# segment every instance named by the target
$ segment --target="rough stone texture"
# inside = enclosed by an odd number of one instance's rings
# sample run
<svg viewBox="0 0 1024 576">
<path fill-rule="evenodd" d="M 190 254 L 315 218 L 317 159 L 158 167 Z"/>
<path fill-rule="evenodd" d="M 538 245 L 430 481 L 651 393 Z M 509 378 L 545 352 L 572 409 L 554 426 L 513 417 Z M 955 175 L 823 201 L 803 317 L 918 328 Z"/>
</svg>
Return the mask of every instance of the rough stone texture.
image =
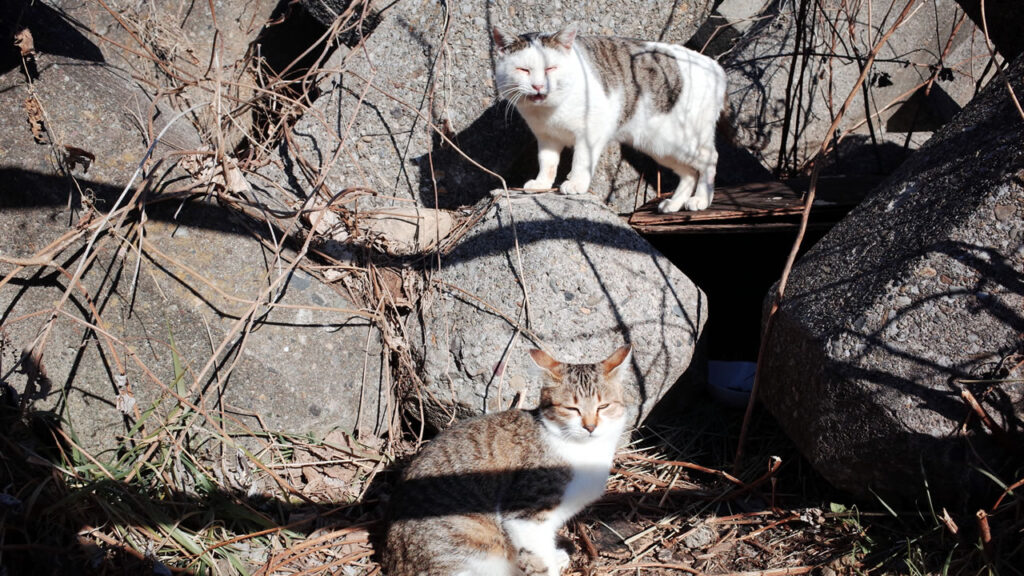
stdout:
<svg viewBox="0 0 1024 576">
<path fill-rule="evenodd" d="M 5 337 L 2 380 L 29 399 L 31 410 L 57 411 L 87 448 L 98 451 L 113 446 L 127 424 L 115 407 L 121 362 L 141 410 L 163 397 L 174 379 L 173 349 L 187 370 L 183 386 L 196 398 L 195 377 L 249 305 L 278 273 L 271 255 L 250 237 L 244 226 L 216 206 L 203 203 L 186 204 L 176 216 L 177 205 L 149 208 L 145 240 L 163 255 L 150 249 L 135 280 L 136 256 L 117 243 L 102 244 L 97 261 L 82 279 L 113 341 L 86 330 L 79 320 L 93 321 L 81 292 L 74 291 L 52 333 L 42 358 L 46 381 L 30 384 L 24 369 L 10 370 L 36 337 L 47 315 L 24 316 L 51 308 L 67 287 L 67 279 L 49 269 L 37 275 L 23 271 L 0 291 L 0 328 Z M 201 404 L 214 410 L 222 397 L 226 411 L 256 431 L 262 426 L 251 416 L 258 415 L 270 430 L 303 433 L 335 427 L 379 434 L 390 422 L 378 333 L 368 320 L 349 312 L 356 307 L 335 289 L 297 271 L 288 279 L 279 302 L 296 308 L 277 308 L 262 316 L 241 345 L 235 336 L 228 352 L 202 382 L 205 390 Z M 63 196 L 33 188 L 23 193 L 6 189 L 0 195 L 0 257 L 26 257 L 69 229 L 67 223 L 76 221 Z M 65 256 L 59 263 L 71 273 L 79 260 Z M 184 265 L 200 273 L 213 287 L 185 271 Z M 0 264 L 0 276 L 12 271 L 11 265 Z"/>
<path fill-rule="evenodd" d="M 253 99 L 255 81 L 248 71 L 249 47 L 273 12 L 279 0 L 216 0 L 211 2 L 134 2 L 130 0 L 111 0 L 105 3 L 117 14 L 117 19 L 96 0 L 52 0 L 45 4 L 36 1 L 28 12 L 37 22 L 29 28 L 47 35 L 79 37 L 92 44 L 99 59 L 129 77 L 137 78 L 149 93 L 154 94 L 162 88 L 161 106 L 178 111 L 196 107 L 187 118 L 199 130 L 205 144 L 212 146 L 221 141 L 229 151 L 241 143 L 251 124 L 251 111 L 239 104 Z M 220 111 L 235 110 L 231 122 L 218 124 L 216 98 L 221 97 Z M 73 51 L 64 51 L 65 55 L 81 58 Z"/>
<path fill-rule="evenodd" d="M 683 43 L 709 14 L 710 0 L 683 3 L 642 0 L 575 3 L 539 1 L 521 2 L 473 0 L 454 4 L 446 15 L 441 2 L 401 1 L 384 11 L 381 22 L 361 48 L 337 56 L 348 72 L 335 77 L 326 92 L 294 127 L 292 139 L 297 147 L 282 152 L 286 174 L 307 192 L 313 180 L 301 172 L 301 156 L 316 170 L 328 169 L 326 184 L 331 191 L 362 185 L 388 197 L 411 198 L 429 206 L 450 207 L 472 204 L 500 182 L 473 166 L 446 145 L 428 125 L 428 119 L 443 129 L 467 154 L 517 187 L 536 174 L 535 142 L 525 123 L 502 103 L 497 103 L 492 71 L 494 54 L 489 30 L 494 23 L 514 31 L 551 30 L 576 20 L 584 33 L 613 34 Z M 631 162 L 647 167 L 652 183 L 654 171 L 646 157 L 634 152 L 620 153 L 616 144 L 610 147 L 592 185 L 591 193 L 613 204 L 621 212 L 632 211 L 638 186 L 653 198 L 653 186 L 644 186 Z M 437 201 L 429 163 L 431 158 L 437 183 Z M 366 80 L 372 80 L 374 88 L 367 88 Z"/>
<path fill-rule="evenodd" d="M 800 167 L 818 149 L 833 118 L 849 94 L 872 47 L 896 19 L 904 3 L 891 6 L 890 0 L 874 0 L 851 4 L 842 0 L 811 2 L 792 0 L 775 4 L 774 15 L 751 28 L 722 62 L 729 79 L 729 101 L 734 114 L 737 143 L 759 156 L 767 168 L 789 170 Z M 872 144 L 865 118 L 864 92 L 860 90 L 839 128 L 843 131 L 862 124 L 845 142 L 839 153 L 837 172 L 887 174 L 907 156 L 907 148 L 917 148 L 935 128 L 946 122 L 975 95 L 976 84 L 985 74 L 986 58 L 979 58 L 979 50 L 984 51 L 984 37 L 969 20 L 955 28 L 963 14 L 954 0 L 938 0 L 918 7 L 911 18 L 891 36 L 875 62 L 866 84 L 870 111 L 881 116 L 872 120 L 877 146 Z M 922 93 L 910 98 L 914 88 L 939 69 L 945 69 L 927 97 Z M 787 126 L 787 104 L 793 111 Z M 793 53 L 808 55 L 794 60 Z"/>
<path fill-rule="evenodd" d="M 1024 168 L 1024 121 L 1011 105 L 1003 82 L 993 82 L 955 120 L 940 131 L 862 204 L 809 251 L 792 270 L 786 297 L 770 337 L 761 398 L 814 466 L 836 486 L 862 494 L 869 490 L 918 498 L 924 495 L 923 469 L 933 497 L 947 501 L 983 496 L 996 486 L 973 466 L 999 471 L 1020 458 L 1024 386 L 1019 382 L 998 383 L 985 395 L 988 384 L 963 384 L 956 379 L 991 376 L 1002 357 L 1021 352 L 1021 334 L 1024 329 L 1024 186 L 1021 179 Z M 960 395 L 967 387 L 1006 433 L 1006 438 L 988 436 Z M 1024 93 L 1021 82 L 1024 60 L 1017 61 L 1008 72 L 1018 94 Z M 959 430 L 968 421 L 966 438 Z"/>
<path fill-rule="evenodd" d="M 176 71 L 201 76 L 208 69 L 215 46 L 222 66 L 229 67 L 244 58 L 250 43 L 266 22 L 279 0 L 250 0 L 243 2 L 228 0 L 214 0 L 212 10 L 209 2 L 186 3 L 172 2 L 140 3 L 129 0 L 107 0 L 106 4 L 122 19 L 123 25 L 102 5 L 94 0 L 49 0 L 45 3 L 26 0 L 13 0 L 12 4 L 32 4 L 26 13 L 41 20 L 34 36 L 41 32 L 55 42 L 67 42 L 59 38 L 71 31 L 96 44 L 97 52 L 114 64 L 134 67 L 142 63 L 120 47 L 110 42 L 99 42 L 100 35 L 138 52 L 150 51 L 154 55 L 165 59 Z M 149 76 L 143 66 L 137 66 L 136 72 Z"/>
<path fill-rule="evenodd" d="M 80 36 L 70 48 L 78 48 L 87 59 L 60 55 L 60 48 L 50 52 L 38 52 L 35 59 L 38 73 L 30 88 L 20 70 L 15 68 L 0 76 L 0 171 L 4 176 L 1 185 L 13 190 L 34 185 L 33 175 L 51 176 L 60 173 L 57 157 L 65 157 L 65 146 L 81 149 L 96 156 L 87 168 L 80 164 L 69 167 L 73 174 L 93 183 L 120 188 L 126 185 L 150 143 L 139 120 L 153 116 L 154 132 L 159 133 L 173 114 L 154 104 L 149 96 L 136 85 L 126 73 L 104 63 L 103 57 L 88 39 Z M 180 120 L 170 127 L 155 150 L 149 167 L 153 170 L 173 150 L 197 148 L 200 138 L 187 120 Z M 41 142 L 35 140 L 26 101 L 31 97 L 38 103 L 45 132 L 39 131 Z M 46 181 L 49 186 L 59 186 L 70 193 L 74 188 L 69 180 Z"/>
<path fill-rule="evenodd" d="M 30 94 L 17 51 L 0 53 L 0 103 L 8 113 L 0 117 L 0 167 L 15 166 L 38 173 L 51 173 L 55 162 L 47 146 L 33 143 L 23 100 L 34 94 L 42 108 L 50 139 L 60 146 L 72 146 L 96 155 L 87 173 L 79 166 L 74 172 L 96 182 L 118 186 L 126 184 L 150 141 L 179 110 L 214 100 L 214 86 L 198 78 L 218 75 L 209 69 L 215 31 L 219 29 L 217 51 L 225 81 L 239 79 L 238 61 L 244 57 L 249 42 L 272 9 L 272 0 L 241 3 L 221 1 L 215 3 L 217 28 L 205 2 L 184 14 L 177 14 L 170 5 L 133 3 L 131 8 L 119 12 L 130 32 L 97 2 L 83 0 L 64 0 L 48 4 L 20 0 L 0 5 L 1 39 L 12 33 L 5 24 L 16 21 L 29 30 L 35 42 L 34 91 Z M 214 124 L 214 106 L 202 106 L 173 125 L 154 154 L 156 162 L 173 150 L 194 150 L 216 140 L 209 130 Z M 152 61 L 134 55 L 111 42 L 166 58 L 179 80 L 161 73 Z M 151 94 L 154 86 L 182 85 L 188 79 L 189 85 L 155 101 Z M 226 102 L 235 107 L 240 93 L 239 82 L 224 87 Z M 249 116 L 240 114 L 231 127 L 243 125 Z M 151 115 L 153 133 L 148 135 Z M 142 48 L 135 39 L 146 41 Z"/>
<path fill-rule="evenodd" d="M 432 426 L 445 427 L 455 418 L 508 408 L 518 392 L 523 406 L 535 406 L 539 396 L 539 379 L 529 372 L 528 348 L 541 346 L 563 362 L 601 361 L 617 347 L 628 342 L 634 346 L 630 384 L 640 405 L 636 421 L 646 416 L 658 399 L 677 381 L 691 363 L 707 314 L 706 297 L 693 283 L 598 200 L 542 194 L 498 202 L 441 263 L 426 294 L 421 299 L 421 323 L 412 339 L 414 353 L 423 364 L 425 418 Z M 529 297 L 529 324 L 522 314 L 524 285 Z M 517 336 L 516 325 L 525 329 Z"/>
<path fill-rule="evenodd" d="M 269 255 L 242 224 L 212 204 L 175 202 L 146 208 L 146 241 L 167 257 L 149 251 L 135 277 L 136 253 L 129 245 L 102 235 L 97 259 L 82 280 L 114 343 L 86 329 L 83 320 L 92 321 L 84 295 L 73 292 L 49 338 L 42 360 L 45 379 L 30 378 L 31 366 L 17 364 L 45 321 L 44 312 L 60 299 L 69 279 L 52 267 L 24 269 L 0 288 L 1 379 L 38 410 L 54 410 L 67 419 L 82 443 L 91 449 L 109 448 L 126 424 L 114 406 L 122 362 L 141 409 L 162 396 L 173 380 L 172 344 L 192 376 L 199 372 L 247 306 L 223 296 L 182 268 L 187 265 L 228 295 L 253 300 L 280 270 Z M 149 145 L 139 122 L 150 117 L 152 102 L 126 73 L 109 64 L 98 47 L 57 12 L 37 2 L 29 26 L 42 22 L 58 28 L 39 27 L 36 63 L 38 74 L 30 89 L 18 66 L 0 75 L 0 239 L 0 279 L 15 269 L 8 259 L 30 257 L 88 217 L 111 210 Z M 204 379 L 206 406 L 213 406 L 222 386 L 226 405 L 255 430 L 259 425 L 245 415 L 260 414 L 270 429 L 304 432 L 336 425 L 370 434 L 391 424 L 378 333 L 336 289 L 297 271 L 289 280 L 280 302 L 300 308 L 280 308 L 263 315 L 243 344 L 233 342 L 228 358 Z M 180 120 L 169 129 L 148 166 L 157 182 L 170 151 L 195 149 L 202 141 L 190 123 Z M 53 154 L 63 155 L 64 145 L 79 148 L 96 155 L 87 172 L 81 164 L 69 167 L 75 179 L 63 171 Z M 36 143 L 24 102 L 31 95 L 41 104 L 49 143 Z M 76 244 L 61 255 L 58 264 L 70 274 L 78 267 Z M 153 127 L 158 132 L 173 114 L 157 107 Z M 173 176 L 160 182 L 162 187 L 187 184 Z M 152 201 L 160 192 L 150 185 L 146 192 Z M 139 362 L 156 376 L 149 379 Z M 227 368 L 238 359 L 229 377 Z"/>
</svg>

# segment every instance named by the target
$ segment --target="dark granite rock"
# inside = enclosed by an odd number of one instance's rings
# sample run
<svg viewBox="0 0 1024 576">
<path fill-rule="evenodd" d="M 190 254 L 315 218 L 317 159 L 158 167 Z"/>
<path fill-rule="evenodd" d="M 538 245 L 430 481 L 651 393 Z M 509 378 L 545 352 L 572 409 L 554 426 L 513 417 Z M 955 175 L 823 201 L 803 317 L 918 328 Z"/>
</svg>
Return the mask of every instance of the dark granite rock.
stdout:
<svg viewBox="0 0 1024 576">
<path fill-rule="evenodd" d="M 1002 376 L 1017 362 L 1000 363 L 1020 351 L 1024 320 L 1024 189 L 1021 178 L 1024 167 L 1024 124 L 1002 82 L 994 82 L 796 264 L 769 343 L 761 398 L 813 465 L 836 486 L 864 495 L 868 490 L 919 499 L 925 492 L 925 481 L 936 501 L 948 502 L 981 497 L 997 486 L 978 469 L 1000 472 L 1020 464 L 1024 384 L 1011 380 L 979 384 L 964 381 Z M 1003 432 L 992 434 L 962 399 L 963 390 L 971 391 Z M 1020 59 L 1007 72 L 1018 95 L 1024 92 L 1020 79 L 1024 64 Z"/>
<path fill-rule="evenodd" d="M 1024 53 L 1024 37 L 1019 33 L 1024 27 L 1024 14 L 1019 3 L 1015 0 L 985 0 L 985 22 L 988 27 L 990 37 L 997 50 L 1009 61 Z M 981 17 L 981 10 L 982 0 L 957 0 L 959 4 L 975 23 L 978 28 L 983 28 L 983 21 Z"/>
</svg>

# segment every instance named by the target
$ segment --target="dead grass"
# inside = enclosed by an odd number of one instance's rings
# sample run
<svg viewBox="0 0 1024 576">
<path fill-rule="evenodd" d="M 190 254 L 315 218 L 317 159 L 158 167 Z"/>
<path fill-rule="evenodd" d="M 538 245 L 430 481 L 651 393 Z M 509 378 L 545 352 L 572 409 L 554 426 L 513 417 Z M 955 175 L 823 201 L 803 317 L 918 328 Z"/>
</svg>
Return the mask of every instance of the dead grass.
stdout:
<svg viewBox="0 0 1024 576">
<path fill-rule="evenodd" d="M 250 332 L 264 311 L 277 305 L 277 288 L 296 268 L 334 286 L 357 304 L 350 313 L 368 318 L 380 329 L 401 395 L 416 397 L 418 377 L 400 328 L 402 275 L 370 252 L 359 266 L 333 258 L 318 235 L 315 216 L 326 208 L 348 225 L 358 218 L 346 200 L 373 191 L 345 190 L 332 195 L 321 190 L 280 210 L 254 202 L 244 178 L 273 158 L 269 152 L 314 100 L 313 88 L 335 38 L 361 28 L 368 14 L 358 2 L 309 48 L 314 64 L 295 72 L 270 70 L 258 54 L 250 53 L 240 62 L 197 61 L 187 38 L 167 28 L 151 4 L 125 11 L 96 0 L 118 22 L 121 34 L 95 37 L 125 53 L 140 81 L 152 88 L 158 100 L 201 128 L 203 149 L 176 151 L 156 166 L 147 155 L 115 204 L 101 211 L 87 202 L 78 220 L 65 234 L 27 259 L 2 258 L 7 270 L 0 287 L 43 270 L 59 274 L 69 288 L 54 306 L 5 323 L 0 330 L 0 358 L 6 362 L 12 351 L 6 333 L 32 326 L 40 337 L 18 360 L 35 384 L 44 381 L 48 335 L 57 321 L 88 328 L 111 363 L 118 408 L 128 423 L 114 450 L 95 454 L 84 448 L 71 425 L 32 410 L 24 396 L 5 386 L 0 414 L 0 574 L 374 574 L 379 573 L 374 552 L 397 462 L 415 452 L 423 430 L 395 419 L 383 440 L 356 439 L 338 430 L 321 437 L 287 435 L 267 428 L 259 418 L 217 403 L 203 385 L 226 377 L 212 368 L 226 362 L 228 344 Z M 977 521 L 932 510 L 891 510 L 882 502 L 856 503 L 827 489 L 770 421 L 755 414 L 739 472 L 727 473 L 740 435 L 741 415 L 698 402 L 669 422 L 640 429 L 637 441 L 619 456 L 607 495 L 564 532 L 575 548 L 573 574 L 741 574 L 750 575 L 887 573 L 891 574 L 1020 574 L 1024 509 L 1018 482 Z M 138 256 L 120 261 L 130 277 L 144 259 L 180 269 L 195 284 L 217 285 L 145 241 L 146 211 L 153 203 L 199 198 L 211 199 L 275 234 L 266 291 L 241 303 L 247 308 L 201 366 L 184 366 L 171 344 L 160 360 L 174 367 L 169 381 L 113 334 L 80 278 L 102 247 Z M 45 121 L 47 103 L 34 98 L 28 118 L 40 142 L 57 147 L 60 129 Z M 161 180 L 177 162 L 194 180 L 153 198 L 142 192 L 161 188 Z M 154 402 L 141 406 L 127 377 L 130 367 L 161 393 Z M 152 153 L 160 137 L 152 113 L 138 122 Z M 300 161 L 311 182 L 323 182 L 326 169 Z M 64 269 L 58 262 L 77 252 L 77 269 Z M 67 304 L 73 295 L 88 305 L 72 311 Z M 366 91 L 380 89 L 366 78 Z"/>
<path fill-rule="evenodd" d="M 174 435 L 185 425 L 187 408 L 179 404 L 168 422 L 146 422 L 153 435 L 127 441 L 114 453 L 93 455 L 81 449 L 72 430 L 37 414 L 25 416 L 9 405 L 0 412 L 3 494 L 0 500 L 0 564 L 11 574 L 75 573 L 97 575 L 133 573 L 178 574 L 379 574 L 374 549 L 380 538 L 387 498 L 402 458 L 415 452 L 415 443 L 399 443 L 395 460 L 337 430 L 320 439 L 255 432 L 248 438 L 233 436 L 235 444 L 254 443 L 260 450 L 236 449 L 217 456 L 195 435 L 179 450 Z M 786 574 L 1018 574 L 1024 516 L 1018 494 L 1009 493 L 988 512 L 992 539 L 987 546 L 968 518 L 941 517 L 923 510 L 890 510 L 884 502 L 856 502 L 830 489 L 798 456 L 771 419 L 754 417 L 746 468 L 736 477 L 722 470 L 731 460 L 742 416 L 700 399 L 670 423 L 653 424 L 638 431 L 638 439 L 618 455 L 606 495 L 563 531 L 573 551 L 572 575 L 620 574 L 655 575 L 684 574 L 780 576 Z M 950 524 L 959 524 L 959 534 L 952 534 Z"/>
</svg>

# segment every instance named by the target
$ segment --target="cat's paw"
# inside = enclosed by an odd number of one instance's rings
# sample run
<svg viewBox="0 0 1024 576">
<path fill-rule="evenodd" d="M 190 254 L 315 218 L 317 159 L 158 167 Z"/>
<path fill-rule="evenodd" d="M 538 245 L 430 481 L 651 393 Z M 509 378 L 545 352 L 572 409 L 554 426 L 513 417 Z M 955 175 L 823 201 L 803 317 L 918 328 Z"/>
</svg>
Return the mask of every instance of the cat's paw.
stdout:
<svg viewBox="0 0 1024 576">
<path fill-rule="evenodd" d="M 532 179 L 523 184 L 522 188 L 526 191 L 533 192 L 552 190 L 552 182 L 538 179 Z"/>
<path fill-rule="evenodd" d="M 561 192 L 566 195 L 575 195 L 588 193 L 589 187 L 589 181 L 585 179 L 577 178 L 578 179 L 570 178 L 564 182 L 560 188 Z"/>
<path fill-rule="evenodd" d="M 675 212 L 679 211 L 682 206 L 682 201 L 678 202 L 673 198 L 668 198 L 659 202 L 658 209 L 657 207 L 659 213 L 668 213 Z"/>
<path fill-rule="evenodd" d="M 553 574 L 558 575 L 566 568 L 569 566 L 571 559 L 567 551 L 561 548 L 556 548 L 551 569 Z"/>
<path fill-rule="evenodd" d="M 684 204 L 686 211 L 699 211 L 708 208 L 710 203 L 708 199 L 700 196 L 695 196 L 686 200 Z"/>
<path fill-rule="evenodd" d="M 532 552 L 520 549 L 517 556 L 516 566 L 518 573 L 524 576 L 550 576 L 551 567 L 540 556 Z"/>
</svg>

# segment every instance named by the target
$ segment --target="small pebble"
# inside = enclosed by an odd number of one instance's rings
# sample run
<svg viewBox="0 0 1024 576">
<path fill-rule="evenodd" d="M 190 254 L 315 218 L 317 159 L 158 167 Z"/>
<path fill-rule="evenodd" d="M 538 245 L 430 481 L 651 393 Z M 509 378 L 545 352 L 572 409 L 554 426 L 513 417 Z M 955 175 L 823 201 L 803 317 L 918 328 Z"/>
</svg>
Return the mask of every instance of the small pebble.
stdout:
<svg viewBox="0 0 1024 576">
<path fill-rule="evenodd" d="M 1015 211 L 1015 207 L 1012 205 L 997 205 L 994 209 L 995 216 L 998 221 L 1005 222 L 1013 218 Z"/>
<path fill-rule="evenodd" d="M 710 527 L 702 524 L 702 525 L 693 530 L 683 538 L 682 542 L 688 549 L 701 549 L 705 548 L 714 542 L 717 536 L 716 531 Z"/>
</svg>

